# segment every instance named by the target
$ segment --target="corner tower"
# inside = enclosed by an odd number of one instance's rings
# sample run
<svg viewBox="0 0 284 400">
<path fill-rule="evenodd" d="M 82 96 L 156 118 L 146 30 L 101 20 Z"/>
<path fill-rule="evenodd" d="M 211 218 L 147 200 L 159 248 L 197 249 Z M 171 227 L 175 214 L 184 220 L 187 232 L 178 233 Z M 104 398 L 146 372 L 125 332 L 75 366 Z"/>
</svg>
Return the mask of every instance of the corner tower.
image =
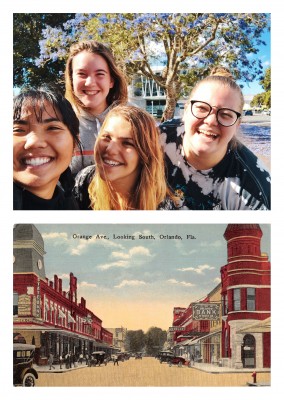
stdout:
<svg viewBox="0 0 284 400">
<path fill-rule="evenodd" d="M 261 239 L 263 234 L 259 224 L 229 224 L 225 230 L 224 237 L 227 242 L 227 264 L 221 267 L 221 280 L 222 288 L 221 292 L 222 300 L 222 318 L 223 322 L 222 331 L 222 357 L 231 359 L 231 366 L 238 368 L 242 368 L 244 366 L 261 364 L 262 361 L 258 361 L 251 356 L 248 362 L 249 357 L 244 357 L 245 351 L 242 347 L 244 340 L 241 330 L 250 323 L 258 321 L 262 321 L 270 317 L 271 306 L 270 265 L 267 254 L 261 252 Z M 245 346 L 244 348 L 252 348 L 254 346 Z"/>
<path fill-rule="evenodd" d="M 44 244 L 43 239 L 41 235 L 34 225 L 30 224 L 19 224 L 14 226 L 13 237 L 13 273 L 34 273 L 40 277 L 40 278 L 45 279 L 44 255 L 45 253 L 44 248 Z"/>
</svg>

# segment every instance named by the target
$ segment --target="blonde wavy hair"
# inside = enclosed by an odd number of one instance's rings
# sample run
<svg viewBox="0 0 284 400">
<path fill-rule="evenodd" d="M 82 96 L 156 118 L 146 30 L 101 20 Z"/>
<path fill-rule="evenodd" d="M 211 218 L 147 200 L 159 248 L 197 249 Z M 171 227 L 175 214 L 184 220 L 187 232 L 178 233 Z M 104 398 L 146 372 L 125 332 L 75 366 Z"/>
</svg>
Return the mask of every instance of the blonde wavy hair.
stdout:
<svg viewBox="0 0 284 400">
<path fill-rule="evenodd" d="M 135 187 L 132 193 L 129 193 L 128 199 L 121 205 L 118 201 L 110 182 L 102 179 L 97 168 L 88 190 L 92 209 L 97 210 L 115 210 L 119 209 L 128 210 L 156 210 L 159 204 L 164 200 L 167 195 L 173 198 L 166 181 L 165 174 L 163 154 L 159 140 L 159 130 L 154 119 L 149 113 L 138 107 L 130 105 L 121 105 L 112 109 L 108 114 L 102 126 L 94 148 L 95 164 L 102 165 L 101 155 L 99 151 L 99 144 L 100 138 L 104 132 L 104 129 L 110 118 L 114 116 L 120 116 L 130 123 L 132 131 L 134 144 L 139 156 L 141 167 L 140 173 Z"/>
<path fill-rule="evenodd" d="M 65 96 L 72 105 L 77 113 L 79 113 L 81 109 L 88 109 L 77 97 L 74 92 L 72 75 L 73 73 L 73 60 L 76 55 L 83 51 L 86 51 L 93 54 L 97 54 L 104 58 L 109 68 L 111 76 L 114 82 L 114 86 L 110 90 L 106 99 L 109 107 L 112 103 L 118 104 L 122 104 L 126 103 L 128 98 L 127 83 L 126 78 L 117 66 L 113 55 L 110 49 L 105 45 L 99 42 L 92 40 L 86 40 L 73 44 L 70 48 L 65 70 Z"/>
</svg>

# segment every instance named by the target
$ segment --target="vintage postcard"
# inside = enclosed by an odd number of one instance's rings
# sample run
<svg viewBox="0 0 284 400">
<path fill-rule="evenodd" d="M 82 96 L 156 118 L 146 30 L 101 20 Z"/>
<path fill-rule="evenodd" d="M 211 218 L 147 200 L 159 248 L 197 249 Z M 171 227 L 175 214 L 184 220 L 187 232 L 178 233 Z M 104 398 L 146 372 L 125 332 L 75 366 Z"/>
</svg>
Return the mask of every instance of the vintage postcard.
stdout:
<svg viewBox="0 0 284 400">
<path fill-rule="evenodd" d="M 139 387 L 270 386 L 271 344 L 270 224 L 16 224 L 14 228 L 13 247 L 13 347 L 14 385 L 32 386 Z"/>
</svg>

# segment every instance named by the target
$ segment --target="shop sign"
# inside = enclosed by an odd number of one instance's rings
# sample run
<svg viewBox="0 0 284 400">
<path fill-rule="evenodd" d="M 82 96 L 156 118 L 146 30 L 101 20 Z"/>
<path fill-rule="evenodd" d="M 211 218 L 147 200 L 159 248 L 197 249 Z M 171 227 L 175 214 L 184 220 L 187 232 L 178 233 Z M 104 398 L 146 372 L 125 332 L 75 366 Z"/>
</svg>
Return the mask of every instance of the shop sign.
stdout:
<svg viewBox="0 0 284 400">
<path fill-rule="evenodd" d="M 169 327 L 169 332 L 180 331 L 184 331 L 185 329 L 185 327 L 175 326 L 171 327 Z"/>
<path fill-rule="evenodd" d="M 192 306 L 192 319 L 195 320 L 207 320 L 214 321 L 219 320 L 220 316 L 220 304 L 197 303 L 193 303 Z"/>
</svg>

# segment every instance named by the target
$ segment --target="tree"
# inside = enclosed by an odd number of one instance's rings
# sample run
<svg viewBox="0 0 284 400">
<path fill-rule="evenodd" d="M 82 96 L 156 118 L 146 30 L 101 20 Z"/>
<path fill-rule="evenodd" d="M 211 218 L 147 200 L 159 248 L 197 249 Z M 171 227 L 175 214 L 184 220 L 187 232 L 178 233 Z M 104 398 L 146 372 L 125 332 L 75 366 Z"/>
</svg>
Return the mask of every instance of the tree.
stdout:
<svg viewBox="0 0 284 400">
<path fill-rule="evenodd" d="M 267 14 L 220 14 L 203 13 L 185 14 L 178 13 L 128 14 L 77 14 L 60 28 L 48 26 L 43 30 L 40 45 L 41 50 L 37 62 L 40 66 L 50 62 L 57 63 L 65 60 L 70 44 L 84 38 L 91 38 L 101 41 L 110 45 L 118 62 L 130 79 L 136 74 L 141 74 L 155 81 L 166 92 L 166 105 L 162 120 L 168 119 L 173 116 L 177 100 L 182 94 L 187 95 L 189 90 L 196 81 L 208 73 L 209 69 L 215 64 L 221 64 L 229 66 L 236 78 L 246 81 L 253 81 L 262 71 L 261 60 L 252 59 L 249 55 L 258 53 L 257 46 L 264 43 L 261 39 L 261 34 L 269 25 L 269 18 Z M 158 63 L 164 66 L 163 74 L 157 74 L 153 68 Z"/>
<path fill-rule="evenodd" d="M 64 22 L 75 16 L 75 14 L 65 14 L 55 13 L 51 14 L 21 13 L 15 13 L 13 16 L 13 31 L 14 53 L 13 67 L 14 81 L 14 87 L 21 87 L 24 85 L 39 85 L 43 83 L 54 82 L 60 82 L 60 77 L 64 68 L 65 63 L 63 59 L 57 63 L 53 63 L 51 60 L 42 66 L 37 66 L 35 61 L 40 55 L 40 40 L 42 36 L 42 32 L 47 24 L 53 27 L 58 26 L 62 27 Z"/>
<path fill-rule="evenodd" d="M 265 72 L 264 76 L 260 81 L 261 86 L 262 86 L 265 91 L 261 93 L 254 96 L 252 101 L 251 104 L 252 107 L 262 107 L 271 108 L 271 67 L 268 67 Z"/>
<path fill-rule="evenodd" d="M 163 346 L 167 339 L 167 333 L 166 331 L 156 327 L 151 327 L 146 333 L 145 338 L 146 350 L 147 354 L 152 356 L 156 356 L 159 351 L 163 348 Z"/>
<path fill-rule="evenodd" d="M 141 352 L 143 349 L 145 345 L 145 333 L 141 330 L 128 330 L 126 334 L 126 350 L 133 353 Z"/>
</svg>

